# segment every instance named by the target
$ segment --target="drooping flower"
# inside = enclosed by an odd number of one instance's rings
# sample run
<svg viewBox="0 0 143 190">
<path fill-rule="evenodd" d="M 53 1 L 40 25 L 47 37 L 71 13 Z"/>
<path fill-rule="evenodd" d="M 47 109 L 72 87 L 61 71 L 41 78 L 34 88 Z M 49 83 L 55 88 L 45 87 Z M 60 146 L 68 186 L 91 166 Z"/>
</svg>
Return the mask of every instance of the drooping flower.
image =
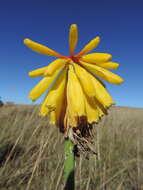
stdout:
<svg viewBox="0 0 143 190">
<path fill-rule="evenodd" d="M 109 70 L 118 68 L 119 64 L 111 61 L 112 55 L 105 53 L 87 53 L 96 48 L 100 41 L 99 36 L 90 41 L 78 54 L 74 55 L 74 52 L 77 44 L 78 38 L 78 30 L 76 24 L 72 24 L 70 27 L 69 38 L 69 42 L 70 56 L 64 56 L 49 48 L 45 46 L 35 42 L 29 39 L 24 39 L 24 44 L 30 48 L 35 52 L 50 56 L 56 57 L 57 59 L 48 65 L 42 68 L 33 71 L 28 74 L 32 77 L 43 76 L 43 78 L 32 90 L 29 95 L 29 96 L 33 101 L 37 100 L 47 89 L 47 94 L 41 106 L 40 111 L 40 115 L 45 116 L 50 115 L 50 123 L 54 124 L 59 127 L 61 131 L 67 135 L 71 130 L 75 133 L 84 137 L 89 137 L 89 129 L 92 124 L 97 122 L 103 115 L 107 114 L 107 108 L 114 104 L 112 98 L 105 88 L 105 86 L 101 80 L 102 79 L 111 83 L 115 84 L 119 84 L 123 82 L 123 79 Z"/>
</svg>

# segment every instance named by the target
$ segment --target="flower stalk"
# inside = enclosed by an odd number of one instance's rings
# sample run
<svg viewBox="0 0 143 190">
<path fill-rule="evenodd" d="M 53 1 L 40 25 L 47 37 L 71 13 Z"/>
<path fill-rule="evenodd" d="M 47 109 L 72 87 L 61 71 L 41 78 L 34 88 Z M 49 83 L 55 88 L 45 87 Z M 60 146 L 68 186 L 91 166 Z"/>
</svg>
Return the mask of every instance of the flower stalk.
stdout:
<svg viewBox="0 0 143 190">
<path fill-rule="evenodd" d="M 74 190 L 75 188 L 75 182 L 74 178 L 75 172 L 75 160 L 74 149 L 74 145 L 72 141 L 68 138 L 66 139 L 65 140 L 65 153 L 64 168 L 64 169 L 65 185 L 64 190 Z"/>
</svg>

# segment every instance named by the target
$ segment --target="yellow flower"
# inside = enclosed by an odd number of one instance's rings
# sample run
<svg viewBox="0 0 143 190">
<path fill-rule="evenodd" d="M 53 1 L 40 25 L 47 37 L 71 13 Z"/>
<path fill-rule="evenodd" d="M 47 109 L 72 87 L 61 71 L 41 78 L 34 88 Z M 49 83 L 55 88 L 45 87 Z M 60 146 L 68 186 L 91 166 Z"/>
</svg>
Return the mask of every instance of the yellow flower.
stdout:
<svg viewBox="0 0 143 190">
<path fill-rule="evenodd" d="M 69 38 L 70 56 L 64 56 L 49 48 L 45 46 L 33 41 L 29 39 L 24 39 L 24 44 L 30 48 L 34 51 L 46 55 L 56 57 L 57 59 L 48 65 L 42 68 L 36 69 L 28 74 L 32 77 L 43 76 L 43 78 L 32 90 L 28 96 L 34 101 L 40 97 L 45 91 L 48 91 L 46 96 L 41 106 L 40 113 L 43 116 L 50 115 L 50 122 L 58 126 L 63 132 L 67 133 L 70 129 L 77 130 L 82 136 L 86 136 L 88 134 L 82 134 L 83 128 L 87 128 L 92 124 L 98 121 L 103 115 L 107 114 L 107 108 L 114 104 L 112 98 L 105 88 L 105 86 L 101 80 L 102 79 L 114 84 L 121 84 L 123 81 L 123 79 L 117 75 L 108 70 L 111 69 L 118 69 L 119 64 L 111 61 L 112 55 L 105 53 L 87 53 L 93 50 L 98 45 L 100 41 L 100 37 L 97 37 L 92 40 L 76 55 L 73 55 L 77 44 L 78 38 L 78 30 L 76 24 L 72 24 L 70 27 Z"/>
</svg>

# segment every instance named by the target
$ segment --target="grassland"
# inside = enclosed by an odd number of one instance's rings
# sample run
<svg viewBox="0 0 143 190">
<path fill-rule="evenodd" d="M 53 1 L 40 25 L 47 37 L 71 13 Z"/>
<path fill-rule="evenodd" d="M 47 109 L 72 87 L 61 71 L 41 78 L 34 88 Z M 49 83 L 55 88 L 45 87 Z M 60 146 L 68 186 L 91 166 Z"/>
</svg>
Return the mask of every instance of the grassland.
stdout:
<svg viewBox="0 0 143 190">
<path fill-rule="evenodd" d="M 48 123 L 48 118 L 40 118 L 37 114 L 38 110 L 38 106 L 14 105 L 9 106 L 4 106 L 0 108 L 0 190 L 62 190 L 63 186 L 63 161 L 64 157 L 63 144 L 64 140 L 62 135 L 55 126 L 50 126 Z M 120 107 L 114 107 L 110 109 L 107 117 L 103 118 L 101 122 L 96 126 L 94 126 L 95 142 L 95 148 L 99 156 L 93 155 L 89 155 L 89 160 L 82 156 L 80 158 L 76 158 L 76 190 L 143 190 L 143 109 Z"/>
</svg>

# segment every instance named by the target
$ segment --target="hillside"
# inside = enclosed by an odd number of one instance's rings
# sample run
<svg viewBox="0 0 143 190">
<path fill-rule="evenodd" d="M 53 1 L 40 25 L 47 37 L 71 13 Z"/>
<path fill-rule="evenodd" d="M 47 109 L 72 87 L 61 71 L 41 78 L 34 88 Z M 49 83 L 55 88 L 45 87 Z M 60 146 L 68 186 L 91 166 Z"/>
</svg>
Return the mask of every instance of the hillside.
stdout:
<svg viewBox="0 0 143 190">
<path fill-rule="evenodd" d="M 27 189 L 42 190 L 61 190 L 63 186 L 63 157 L 64 159 L 63 145 L 64 139 L 62 134 L 60 134 L 57 128 L 48 124 L 48 118 L 40 118 L 38 115 L 38 106 L 28 105 L 13 105 L 9 106 L 4 106 L 0 108 L 0 185 L 0 189 L 4 190 L 8 189 L 15 190 L 23 190 Z M 139 108 L 117 107 L 113 107 L 109 109 L 109 114 L 105 117 L 102 118 L 98 125 L 94 126 L 95 141 L 95 145 L 94 147 L 99 156 L 89 154 L 89 160 L 84 156 L 77 158 L 76 183 L 76 189 L 81 190 L 116 190 L 139 190 L 143 189 L 143 109 Z"/>
</svg>

